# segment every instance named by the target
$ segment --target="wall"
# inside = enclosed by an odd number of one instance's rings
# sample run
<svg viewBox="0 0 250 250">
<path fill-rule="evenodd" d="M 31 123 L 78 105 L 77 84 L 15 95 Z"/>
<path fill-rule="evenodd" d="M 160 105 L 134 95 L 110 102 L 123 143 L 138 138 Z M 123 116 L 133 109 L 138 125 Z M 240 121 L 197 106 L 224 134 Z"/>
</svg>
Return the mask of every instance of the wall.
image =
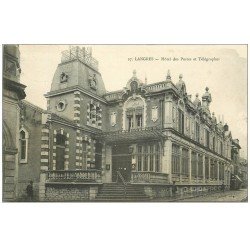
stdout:
<svg viewBox="0 0 250 250">
<path fill-rule="evenodd" d="M 15 94 L 8 91 L 4 91 L 3 102 L 3 113 L 4 129 L 3 134 L 4 139 L 3 144 L 3 200 L 6 201 L 15 199 L 17 195 L 17 188 L 18 166 L 18 157 L 17 153 L 18 151 L 19 117 L 19 111 L 18 100 L 12 99 L 12 97 L 16 97 Z"/>
<path fill-rule="evenodd" d="M 54 96 L 49 98 L 49 111 L 50 111 L 60 116 L 66 117 L 67 118 L 73 121 L 74 115 L 74 94 L 73 92 L 65 94 L 56 96 Z M 67 105 L 66 104 L 66 108 L 62 111 L 58 111 L 56 107 L 59 101 L 61 101 L 61 100 L 65 101 Z"/>
<path fill-rule="evenodd" d="M 73 185 L 69 184 L 65 185 L 61 184 L 46 184 L 45 202 L 46 201 L 64 201 L 62 202 L 69 201 L 80 201 L 91 200 L 95 198 L 98 191 L 98 186 L 78 185 Z"/>
<path fill-rule="evenodd" d="M 42 126 L 41 122 L 42 118 L 42 112 L 37 109 L 31 107 L 24 103 L 21 112 L 21 124 L 20 128 L 26 130 L 28 134 L 27 162 L 23 163 L 19 160 L 18 184 L 18 197 L 22 199 L 26 197 L 26 188 L 30 181 L 33 181 L 34 199 L 38 199 L 38 186 L 40 178 L 40 172 L 41 150 L 41 134 Z"/>
</svg>

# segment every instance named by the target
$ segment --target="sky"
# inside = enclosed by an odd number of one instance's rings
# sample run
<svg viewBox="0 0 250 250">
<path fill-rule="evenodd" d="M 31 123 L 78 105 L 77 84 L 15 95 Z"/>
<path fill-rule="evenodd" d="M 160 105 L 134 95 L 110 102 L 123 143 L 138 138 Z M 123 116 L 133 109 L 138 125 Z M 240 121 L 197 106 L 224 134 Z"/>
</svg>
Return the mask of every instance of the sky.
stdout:
<svg viewBox="0 0 250 250">
<path fill-rule="evenodd" d="M 241 150 L 241 156 L 247 158 L 247 46 L 243 45 L 83 45 L 92 48 L 93 57 L 99 61 L 99 70 L 102 75 L 107 91 L 112 91 L 121 89 L 126 86 L 127 81 L 132 77 L 134 68 L 136 70 L 138 78 L 144 82 L 146 76 L 148 84 L 165 80 L 169 69 L 174 83 L 178 82 L 179 74 L 183 74 L 183 79 L 186 83 L 187 93 L 192 96 L 193 101 L 197 92 L 200 98 L 205 92 L 205 88 L 208 87 L 212 97 L 212 102 L 210 105 L 210 111 L 218 118 L 223 116 L 224 122 L 228 124 L 233 137 L 240 140 Z M 43 95 L 49 91 L 54 74 L 58 64 L 61 60 L 61 52 L 68 49 L 69 45 L 20 45 L 21 59 L 21 82 L 27 86 L 26 90 L 27 100 L 42 108 L 46 109 L 46 100 Z M 141 57 L 150 57 L 155 60 L 149 61 L 135 60 Z M 214 61 L 201 60 L 204 58 L 215 59 Z"/>
</svg>

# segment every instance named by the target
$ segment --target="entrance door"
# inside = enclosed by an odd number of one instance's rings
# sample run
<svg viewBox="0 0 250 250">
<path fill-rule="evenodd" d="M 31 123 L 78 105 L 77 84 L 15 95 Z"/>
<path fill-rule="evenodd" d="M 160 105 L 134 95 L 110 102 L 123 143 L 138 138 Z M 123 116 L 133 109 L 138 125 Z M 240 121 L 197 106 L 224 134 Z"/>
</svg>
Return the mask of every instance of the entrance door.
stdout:
<svg viewBox="0 0 250 250">
<path fill-rule="evenodd" d="M 131 172 L 132 158 L 130 153 L 129 155 L 129 145 L 117 145 L 112 147 L 112 181 L 115 182 L 117 181 L 117 171 L 119 171 L 122 175 L 126 182 L 130 181 L 131 176 Z M 118 178 L 118 181 L 121 182 L 121 180 L 122 179 Z"/>
</svg>

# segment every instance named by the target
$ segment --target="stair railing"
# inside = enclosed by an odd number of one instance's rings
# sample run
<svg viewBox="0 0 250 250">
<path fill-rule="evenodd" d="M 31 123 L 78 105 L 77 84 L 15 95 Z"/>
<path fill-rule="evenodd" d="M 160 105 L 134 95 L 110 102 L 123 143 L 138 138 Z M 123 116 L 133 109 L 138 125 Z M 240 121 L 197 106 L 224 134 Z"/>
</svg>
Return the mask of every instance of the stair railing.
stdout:
<svg viewBox="0 0 250 250">
<path fill-rule="evenodd" d="M 125 180 L 120 171 L 117 171 L 117 184 L 118 182 L 119 177 L 120 178 L 123 184 L 124 190 L 124 197 L 126 197 L 126 192 L 127 184 Z"/>
</svg>

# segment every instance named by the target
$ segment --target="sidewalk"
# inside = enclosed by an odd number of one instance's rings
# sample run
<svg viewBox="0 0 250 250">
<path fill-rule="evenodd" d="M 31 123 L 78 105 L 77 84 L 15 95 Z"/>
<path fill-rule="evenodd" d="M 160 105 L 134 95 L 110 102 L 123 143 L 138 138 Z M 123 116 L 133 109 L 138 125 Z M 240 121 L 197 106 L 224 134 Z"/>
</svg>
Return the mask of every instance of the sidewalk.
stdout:
<svg viewBox="0 0 250 250">
<path fill-rule="evenodd" d="M 177 200 L 175 201 L 182 202 L 247 202 L 247 189 L 242 189 L 240 190 L 233 190 L 217 193 L 209 194 L 202 196 L 195 197 L 182 199 L 183 200 Z"/>
</svg>

